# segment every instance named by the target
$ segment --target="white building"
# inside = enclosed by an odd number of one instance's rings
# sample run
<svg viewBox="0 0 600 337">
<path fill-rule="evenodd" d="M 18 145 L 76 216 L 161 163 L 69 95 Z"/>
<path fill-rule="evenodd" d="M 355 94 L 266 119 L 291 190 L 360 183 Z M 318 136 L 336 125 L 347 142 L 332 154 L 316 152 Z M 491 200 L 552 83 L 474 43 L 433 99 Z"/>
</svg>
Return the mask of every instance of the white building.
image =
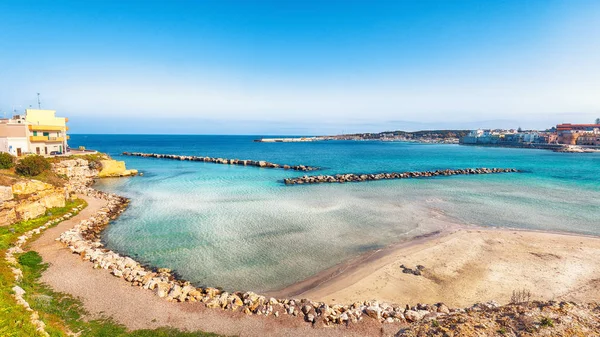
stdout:
<svg viewBox="0 0 600 337">
<path fill-rule="evenodd" d="M 18 157 L 27 154 L 33 153 L 43 155 L 49 155 L 53 153 L 65 153 L 68 148 L 67 140 L 69 139 L 66 123 L 69 119 L 62 117 L 55 117 L 55 110 L 49 110 L 27 109 L 25 115 L 16 115 L 9 119 L 0 119 L 0 152 L 6 152 Z"/>
</svg>

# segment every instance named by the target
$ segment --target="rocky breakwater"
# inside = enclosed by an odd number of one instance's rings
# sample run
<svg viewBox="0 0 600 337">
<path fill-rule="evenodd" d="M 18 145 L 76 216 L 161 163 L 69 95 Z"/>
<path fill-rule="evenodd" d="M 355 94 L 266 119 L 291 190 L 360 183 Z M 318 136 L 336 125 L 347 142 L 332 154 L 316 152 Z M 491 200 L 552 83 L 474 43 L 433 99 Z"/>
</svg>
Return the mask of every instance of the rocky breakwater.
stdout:
<svg viewBox="0 0 600 337">
<path fill-rule="evenodd" d="M 326 175 L 304 176 L 296 178 L 289 178 L 283 180 L 286 185 L 303 184 L 334 183 L 359 182 L 392 179 L 425 178 L 441 176 L 466 175 L 493 174 L 494 173 L 507 173 L 520 172 L 520 170 L 508 168 L 469 168 L 465 169 L 461 169 L 451 170 L 453 169 L 431 171 L 415 172 L 400 172 L 369 174 L 356 174 L 352 173 L 348 174 Z"/>
<path fill-rule="evenodd" d="M 290 165 L 273 163 L 265 161 L 245 160 L 209 157 L 195 156 L 187 156 L 168 154 L 161 154 L 129 152 L 123 152 L 123 155 L 150 158 L 158 158 L 176 160 L 183 160 L 214 163 L 219 164 L 223 164 L 247 166 L 252 166 L 264 168 L 275 168 L 288 170 L 305 171 L 311 171 L 318 170 L 318 167 L 307 166 L 303 165 Z"/>
<path fill-rule="evenodd" d="M 51 185 L 37 180 L 21 179 L 14 179 L 12 186 L 0 186 L 0 226 L 7 225 L 19 221 L 33 219 L 45 213 L 47 209 L 58 207 L 64 207 L 67 195 L 64 188 Z"/>
</svg>

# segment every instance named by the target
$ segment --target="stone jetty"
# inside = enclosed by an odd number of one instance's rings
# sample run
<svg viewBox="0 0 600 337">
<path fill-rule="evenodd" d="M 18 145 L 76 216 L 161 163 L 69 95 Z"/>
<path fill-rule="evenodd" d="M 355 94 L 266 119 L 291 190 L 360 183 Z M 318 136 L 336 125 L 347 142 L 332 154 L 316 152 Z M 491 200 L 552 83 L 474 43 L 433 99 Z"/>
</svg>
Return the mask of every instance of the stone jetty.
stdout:
<svg viewBox="0 0 600 337">
<path fill-rule="evenodd" d="M 356 174 L 352 173 L 348 174 L 326 175 L 304 176 L 296 178 L 287 178 L 283 180 L 286 185 L 303 184 L 334 183 L 355 182 L 373 181 L 377 180 L 396 179 L 421 178 L 425 178 L 441 176 L 466 175 L 491 174 L 496 173 L 507 173 L 520 172 L 520 170 L 508 168 L 468 168 L 466 169 L 451 169 L 431 171 L 415 172 L 398 172 L 371 174 Z"/>
<path fill-rule="evenodd" d="M 305 171 L 312 171 L 317 170 L 320 168 L 311 166 L 299 165 L 289 165 L 273 163 L 266 161 L 245 160 L 237 159 L 233 159 L 197 156 L 188 156 L 168 154 L 140 153 L 138 152 L 123 152 L 122 154 L 126 156 L 132 156 L 152 158 L 159 158 L 177 160 L 186 161 L 184 160 L 193 161 L 206 162 L 218 164 L 222 164 L 246 166 L 252 166 L 264 168 L 275 168 L 288 170 Z"/>
</svg>

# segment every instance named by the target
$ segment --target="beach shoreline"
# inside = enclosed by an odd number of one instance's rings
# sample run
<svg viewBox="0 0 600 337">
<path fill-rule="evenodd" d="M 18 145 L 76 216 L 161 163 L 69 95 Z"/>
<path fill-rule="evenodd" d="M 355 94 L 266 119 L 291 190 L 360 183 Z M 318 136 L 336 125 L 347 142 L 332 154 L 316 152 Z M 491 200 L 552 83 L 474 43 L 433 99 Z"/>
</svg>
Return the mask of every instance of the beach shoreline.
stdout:
<svg viewBox="0 0 600 337">
<path fill-rule="evenodd" d="M 302 281 L 268 293 L 273 296 L 292 297 L 304 297 L 333 304 L 375 299 L 396 304 L 405 304 L 442 302 L 452 307 L 464 307 L 477 302 L 495 301 L 501 304 L 508 304 L 513 291 L 528 289 L 536 300 L 558 300 L 586 302 L 600 298 L 600 278 L 596 277 L 600 271 L 600 263 L 593 259 L 600 251 L 600 236 L 565 232 L 452 224 L 447 228 L 401 242 L 373 252 L 369 252 L 325 270 Z M 414 275 L 403 271 L 402 265 L 409 269 L 420 265 L 424 266 L 423 275 Z M 466 251 L 463 257 L 455 253 L 460 250 Z M 476 250 L 475 254 L 471 252 L 465 257 L 467 250 Z M 505 247 L 493 248 L 494 244 Z"/>
</svg>

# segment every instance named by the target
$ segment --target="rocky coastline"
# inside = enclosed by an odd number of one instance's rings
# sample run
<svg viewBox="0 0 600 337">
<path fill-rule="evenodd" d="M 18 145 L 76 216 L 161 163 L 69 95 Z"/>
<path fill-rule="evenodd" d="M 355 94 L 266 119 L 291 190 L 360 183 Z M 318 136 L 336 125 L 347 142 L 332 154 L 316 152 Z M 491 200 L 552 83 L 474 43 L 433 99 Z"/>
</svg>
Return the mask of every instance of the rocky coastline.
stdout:
<svg viewBox="0 0 600 337">
<path fill-rule="evenodd" d="M 173 160 L 205 162 L 218 164 L 222 164 L 246 166 L 253 166 L 263 168 L 274 168 L 287 170 L 304 171 L 314 171 L 320 169 L 317 167 L 302 165 L 295 165 L 279 164 L 266 161 L 247 160 L 222 158 L 195 156 L 188 156 L 168 154 L 142 153 L 136 152 L 123 152 L 122 154 L 126 156 L 132 156 L 148 158 L 154 158 L 169 159 Z"/>
<path fill-rule="evenodd" d="M 416 322 L 426 319 L 430 320 L 456 312 L 465 312 L 465 309 L 451 309 L 442 303 L 430 304 L 418 304 L 412 307 L 395 305 L 374 301 L 364 301 L 346 305 L 331 305 L 306 299 L 279 299 L 260 295 L 250 291 L 244 292 L 229 292 L 213 287 L 197 287 L 184 280 L 178 279 L 168 268 L 149 268 L 131 258 L 106 249 L 100 240 L 100 232 L 125 210 L 129 202 L 127 198 L 95 190 L 91 187 L 94 177 L 84 159 L 61 164 L 60 167 L 69 171 L 72 185 L 70 189 L 84 195 L 105 200 L 107 204 L 95 214 L 67 231 L 62 233 L 58 239 L 73 253 L 81 256 L 83 260 L 93 263 L 94 268 L 107 270 L 114 276 L 122 279 L 134 286 L 152 291 L 155 295 L 168 301 L 205 303 L 206 307 L 245 313 L 249 315 L 279 316 L 284 315 L 295 316 L 315 325 L 349 324 L 358 322 L 366 318 L 371 318 L 383 323 Z M 493 303 L 485 306 L 497 306 Z M 478 303 L 475 307 L 483 305 Z"/>
<path fill-rule="evenodd" d="M 485 322 L 490 331 L 499 331 L 507 326 L 513 331 L 512 324 L 519 324 L 512 315 L 517 309 L 532 314 L 527 318 L 536 330 L 540 325 L 535 319 L 549 317 L 556 320 L 565 315 L 579 319 L 586 318 L 591 307 L 564 302 L 542 302 L 531 304 L 527 303 L 502 306 L 494 302 L 480 303 L 464 308 L 451 308 L 442 303 L 409 305 L 404 306 L 376 301 L 361 301 L 346 305 L 338 304 L 330 305 L 324 302 L 292 298 L 279 299 L 260 295 L 253 292 L 227 292 L 219 288 L 207 287 L 197 287 L 184 280 L 180 279 L 168 269 L 144 266 L 131 258 L 106 249 L 100 241 L 99 233 L 126 209 L 129 200 L 120 196 L 95 190 L 91 187 L 97 172 L 84 160 L 73 160 L 56 166 L 70 177 L 68 187 L 70 191 L 107 201 L 106 205 L 88 218 L 81 221 L 74 227 L 61 234 L 57 240 L 64 244 L 71 252 L 92 263 L 94 268 L 106 270 L 115 277 L 123 279 L 132 286 L 152 291 L 158 297 L 171 302 L 198 302 L 209 308 L 252 315 L 277 317 L 290 316 L 306 322 L 314 327 L 341 325 L 367 324 L 371 322 L 405 324 L 410 324 L 411 328 L 400 330 L 398 335 L 409 336 L 437 333 L 450 336 L 455 335 L 470 335 L 484 328 L 478 322 Z M 574 327 L 589 332 L 595 330 L 582 323 Z M 560 323 L 562 328 L 572 329 L 572 325 Z M 18 253 L 18 249 L 14 248 L 11 253 Z M 22 293 L 16 288 L 16 294 Z M 75 214 L 80 209 L 73 209 Z M 516 325 L 515 330 L 522 329 Z M 68 213 L 64 218 L 71 217 Z"/>
<path fill-rule="evenodd" d="M 510 168 L 467 168 L 469 169 L 443 170 L 416 172 L 397 172 L 373 174 L 356 174 L 352 173 L 348 174 L 305 176 L 294 178 L 287 178 L 283 180 L 286 185 L 305 184 L 334 183 L 357 182 L 396 179 L 421 178 L 425 178 L 441 176 L 466 175 L 494 174 L 497 173 L 511 173 L 520 172 L 519 170 Z"/>
</svg>

